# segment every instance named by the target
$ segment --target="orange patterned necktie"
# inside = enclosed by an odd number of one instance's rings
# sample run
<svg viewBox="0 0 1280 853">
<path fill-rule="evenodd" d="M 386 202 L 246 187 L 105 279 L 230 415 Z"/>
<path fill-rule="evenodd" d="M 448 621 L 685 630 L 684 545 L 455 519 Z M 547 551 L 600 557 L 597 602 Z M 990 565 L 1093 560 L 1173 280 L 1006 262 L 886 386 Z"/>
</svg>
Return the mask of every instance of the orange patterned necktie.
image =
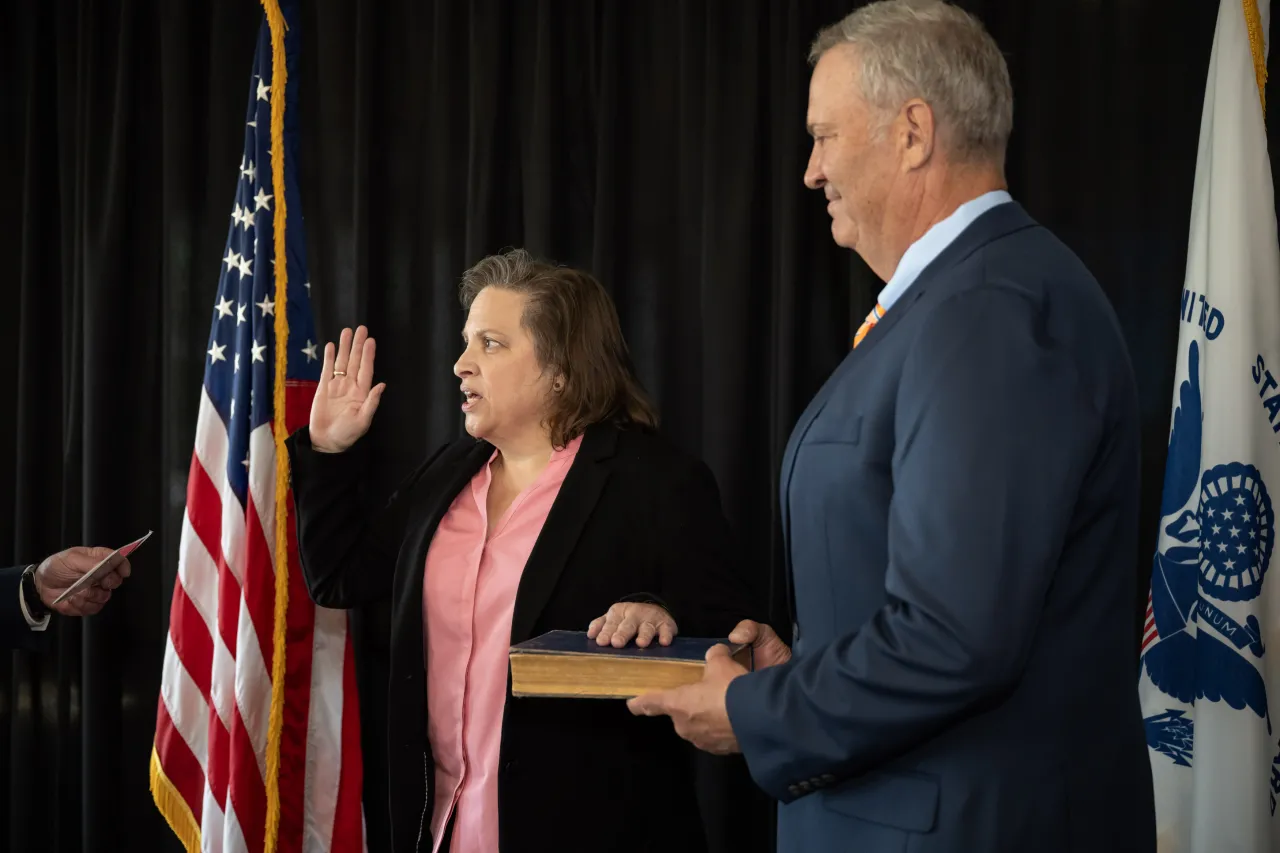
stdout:
<svg viewBox="0 0 1280 853">
<path fill-rule="evenodd" d="M 856 332 L 853 343 L 853 349 L 857 347 L 869 332 L 885 314 L 885 309 L 877 302 L 860 327 Z"/>
</svg>

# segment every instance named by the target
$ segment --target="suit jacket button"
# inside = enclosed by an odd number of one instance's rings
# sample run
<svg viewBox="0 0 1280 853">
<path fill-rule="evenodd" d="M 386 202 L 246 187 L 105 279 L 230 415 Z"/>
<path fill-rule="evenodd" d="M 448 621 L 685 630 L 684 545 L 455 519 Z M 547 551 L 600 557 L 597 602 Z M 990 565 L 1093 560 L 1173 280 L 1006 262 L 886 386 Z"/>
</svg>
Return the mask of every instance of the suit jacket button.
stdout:
<svg viewBox="0 0 1280 853">
<path fill-rule="evenodd" d="M 821 781 L 825 784 L 830 784 L 835 783 L 836 779 L 833 775 L 829 774 L 823 774 L 821 777 Z"/>
<path fill-rule="evenodd" d="M 813 789 L 809 780 L 804 780 L 799 783 L 801 790 L 807 793 Z"/>
<path fill-rule="evenodd" d="M 799 786 L 793 784 L 788 786 L 788 793 L 793 796 L 798 797 L 802 792 Z"/>
</svg>

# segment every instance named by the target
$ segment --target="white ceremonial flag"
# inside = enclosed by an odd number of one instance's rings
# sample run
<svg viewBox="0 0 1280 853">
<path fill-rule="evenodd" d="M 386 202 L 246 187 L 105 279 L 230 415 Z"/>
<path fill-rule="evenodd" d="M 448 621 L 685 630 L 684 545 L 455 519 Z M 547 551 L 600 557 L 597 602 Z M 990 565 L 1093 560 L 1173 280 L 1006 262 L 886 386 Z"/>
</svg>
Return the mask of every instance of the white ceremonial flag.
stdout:
<svg viewBox="0 0 1280 853">
<path fill-rule="evenodd" d="M 1280 698 L 1280 581 L 1269 574 L 1276 537 L 1272 490 L 1280 487 L 1280 254 L 1263 105 L 1269 0 L 1221 0 L 1206 83 L 1194 188 L 1169 441 L 1159 531 L 1143 640 L 1139 688 L 1154 782 L 1160 853 L 1220 853 L 1280 851 L 1280 820 L 1275 813 L 1280 790 L 1280 736 L 1269 698 Z"/>
</svg>

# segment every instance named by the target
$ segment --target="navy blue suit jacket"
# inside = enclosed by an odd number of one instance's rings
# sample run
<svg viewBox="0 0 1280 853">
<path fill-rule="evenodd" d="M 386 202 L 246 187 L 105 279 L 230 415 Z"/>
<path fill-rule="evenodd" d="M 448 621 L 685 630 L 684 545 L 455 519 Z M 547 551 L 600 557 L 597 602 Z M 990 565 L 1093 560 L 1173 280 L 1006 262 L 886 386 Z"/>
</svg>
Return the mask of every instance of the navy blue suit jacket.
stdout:
<svg viewBox="0 0 1280 853">
<path fill-rule="evenodd" d="M 1014 202 L 985 212 L 929 265 L 822 387 L 794 429 L 782 466 L 781 497 L 796 626 L 792 661 L 735 679 L 726 700 L 733 727 L 756 782 L 779 801 L 779 853 L 1057 851 L 1146 853 L 1155 847 L 1152 782 L 1137 692 L 1135 625 L 1140 416 L 1132 369 L 1116 318 L 1098 284 L 1075 255 Z"/>
</svg>

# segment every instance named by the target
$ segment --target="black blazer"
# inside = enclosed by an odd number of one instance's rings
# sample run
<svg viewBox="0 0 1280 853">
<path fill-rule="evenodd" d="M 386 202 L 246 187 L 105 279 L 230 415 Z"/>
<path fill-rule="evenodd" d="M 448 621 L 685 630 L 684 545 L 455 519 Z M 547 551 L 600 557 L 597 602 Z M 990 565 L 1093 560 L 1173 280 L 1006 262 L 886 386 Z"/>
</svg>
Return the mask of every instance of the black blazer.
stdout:
<svg viewBox="0 0 1280 853">
<path fill-rule="evenodd" d="M 524 570 L 517 592 L 511 631 L 512 644 L 554 629 L 583 630 L 618 600 L 648 598 L 660 601 L 673 615 L 683 636 L 725 636 L 741 618 L 759 618 L 731 556 L 730 535 L 711 470 L 654 434 L 602 425 L 588 429 Z M 428 740 L 422 604 L 425 557 L 436 527 L 458 493 L 492 456 L 493 445 L 467 437 L 441 448 L 411 475 L 383 507 L 370 506 L 362 485 L 367 449 L 363 440 L 342 455 L 315 452 L 305 428 L 288 438 L 302 567 L 311 596 L 320 607 L 349 608 L 387 596 L 392 598 L 388 708 L 389 809 L 393 851 L 405 853 L 430 850 L 434 767 Z M 633 717 L 621 701 L 511 698 L 509 679 L 500 751 L 499 834 L 502 853 L 551 850 L 698 851 L 706 845 L 694 791 L 692 748 L 676 736 L 668 719 Z"/>
</svg>

